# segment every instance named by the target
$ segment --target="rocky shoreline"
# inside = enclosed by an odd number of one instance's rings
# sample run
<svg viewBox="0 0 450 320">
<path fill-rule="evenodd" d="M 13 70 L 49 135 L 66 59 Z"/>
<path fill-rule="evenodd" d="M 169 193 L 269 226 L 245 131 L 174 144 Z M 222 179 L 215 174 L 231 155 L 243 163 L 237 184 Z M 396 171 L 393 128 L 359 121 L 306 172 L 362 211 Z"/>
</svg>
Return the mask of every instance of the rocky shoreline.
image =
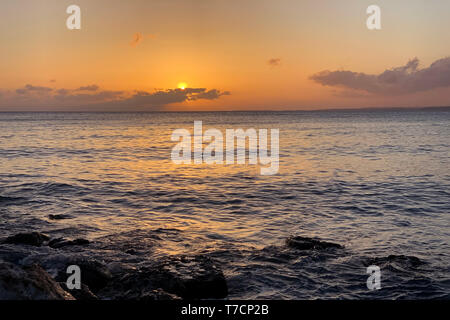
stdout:
<svg viewBox="0 0 450 320">
<path fill-rule="evenodd" d="M 102 299 L 147 300 L 200 299 L 225 299 L 228 295 L 228 285 L 222 270 L 217 262 L 205 255 L 178 255 L 163 257 L 154 262 L 134 268 L 123 268 L 116 263 L 108 266 L 105 262 L 79 254 L 85 247 L 90 245 L 90 241 L 83 239 L 72 239 L 58 238 L 52 239 L 47 235 L 37 232 L 15 234 L 1 241 L 0 248 L 0 299 L 20 300 L 25 299 L 50 300 L 93 300 Z M 287 240 L 287 246 L 302 250 L 318 250 L 342 248 L 342 246 L 311 238 L 299 237 L 292 237 Z M 67 276 L 66 270 L 69 265 L 78 265 L 82 273 L 82 288 L 69 290 L 66 285 Z M 43 261 L 27 260 L 27 249 L 32 247 L 46 247 L 46 252 L 43 256 Z M 76 247 L 75 254 L 61 254 L 60 249 Z M 138 253 L 135 249 L 129 249 L 125 251 L 128 255 L 134 255 Z"/>
<path fill-rule="evenodd" d="M 0 300 L 137 300 L 141 301 L 187 299 L 226 299 L 229 294 L 229 285 L 220 264 L 214 257 L 203 254 L 177 254 L 148 259 L 139 259 L 140 251 L 149 249 L 136 242 L 133 249 L 119 237 L 110 244 L 92 242 L 85 239 L 51 238 L 43 233 L 33 232 L 16 234 L 0 241 Z M 339 244 L 302 236 L 293 236 L 286 239 L 285 244 L 277 247 L 267 247 L 260 252 L 261 257 L 269 255 L 273 252 L 288 259 L 319 256 L 326 260 L 328 256 L 345 254 L 345 247 Z M 399 263 L 402 268 L 416 268 L 424 263 L 416 257 L 391 255 L 387 257 L 371 258 L 364 262 L 365 266 L 375 263 L 394 270 Z M 67 287 L 66 282 L 70 274 L 66 274 L 67 266 L 77 265 L 81 271 L 81 289 L 71 289 Z M 102 259 L 102 254 L 118 247 L 117 241 L 124 245 L 120 249 L 127 261 L 136 263 L 122 263 L 124 259 Z M 149 238 L 150 243 L 157 240 L 158 236 L 154 235 Z M 95 247 L 97 254 L 89 250 Z"/>
</svg>

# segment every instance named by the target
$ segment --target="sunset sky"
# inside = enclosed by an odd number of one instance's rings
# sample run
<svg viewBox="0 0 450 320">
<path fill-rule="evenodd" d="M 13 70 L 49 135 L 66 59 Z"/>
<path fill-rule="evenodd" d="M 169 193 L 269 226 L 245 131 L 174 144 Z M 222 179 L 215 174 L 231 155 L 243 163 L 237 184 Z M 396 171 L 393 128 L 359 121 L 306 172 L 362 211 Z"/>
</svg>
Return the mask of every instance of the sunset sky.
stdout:
<svg viewBox="0 0 450 320">
<path fill-rule="evenodd" d="M 450 106 L 450 1 L 434 0 L 323 0 L 317 1 L 283 0 L 71 0 L 0 0 L 0 111 L 31 110 L 106 110 L 123 111 L 146 110 L 303 110 L 338 108 Z M 382 30 L 368 30 L 366 26 L 366 7 L 374 3 L 381 7 Z M 81 30 L 67 30 L 66 25 L 66 9 L 71 3 L 81 7 Z"/>
</svg>

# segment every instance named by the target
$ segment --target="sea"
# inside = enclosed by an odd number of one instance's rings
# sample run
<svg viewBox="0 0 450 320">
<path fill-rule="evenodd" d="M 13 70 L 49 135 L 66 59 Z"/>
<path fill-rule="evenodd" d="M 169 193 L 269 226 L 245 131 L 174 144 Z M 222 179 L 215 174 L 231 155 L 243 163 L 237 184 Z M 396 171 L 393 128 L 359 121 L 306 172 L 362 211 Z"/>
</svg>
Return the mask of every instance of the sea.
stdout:
<svg viewBox="0 0 450 320">
<path fill-rule="evenodd" d="M 49 112 L 0 113 L 0 237 L 34 231 L 45 233 L 53 238 L 81 238 L 104 245 L 101 251 L 90 245 L 76 249 L 109 263 L 122 263 L 132 268 L 147 260 L 155 260 L 174 255 L 205 255 L 219 264 L 228 284 L 228 299 L 450 299 L 450 108 L 425 110 L 360 110 L 320 111 L 95 113 Z M 194 121 L 202 121 L 204 129 L 279 129 L 279 172 L 273 175 L 261 175 L 259 166 L 250 164 L 175 164 L 170 157 L 175 144 L 170 138 L 175 129 L 193 130 Z M 343 249 L 299 250 L 288 246 L 286 240 L 295 235 L 340 244 Z M 367 284 L 369 265 L 380 267 L 381 289 L 371 290 Z M 43 252 L 31 247 L 28 255 L 39 257 Z"/>
</svg>

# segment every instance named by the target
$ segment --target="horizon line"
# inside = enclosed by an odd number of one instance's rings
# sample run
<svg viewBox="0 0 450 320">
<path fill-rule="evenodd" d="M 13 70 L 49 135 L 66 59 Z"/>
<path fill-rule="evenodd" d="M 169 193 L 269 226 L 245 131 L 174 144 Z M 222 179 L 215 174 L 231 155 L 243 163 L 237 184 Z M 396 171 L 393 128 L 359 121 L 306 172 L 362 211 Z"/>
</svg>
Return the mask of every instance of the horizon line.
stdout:
<svg viewBox="0 0 450 320">
<path fill-rule="evenodd" d="M 312 109 L 282 109 L 278 110 L 272 109 L 259 109 L 227 110 L 150 110 L 128 110 L 130 111 L 122 110 L 91 110 L 93 111 L 85 110 L 32 110 L 4 111 L 0 110 L 0 113 L 160 113 L 181 112 L 185 113 L 218 112 L 325 112 L 336 111 L 340 112 L 357 111 L 407 111 L 446 110 L 450 110 L 450 105 L 448 106 L 437 106 L 415 107 L 374 107 L 340 108 Z"/>
</svg>

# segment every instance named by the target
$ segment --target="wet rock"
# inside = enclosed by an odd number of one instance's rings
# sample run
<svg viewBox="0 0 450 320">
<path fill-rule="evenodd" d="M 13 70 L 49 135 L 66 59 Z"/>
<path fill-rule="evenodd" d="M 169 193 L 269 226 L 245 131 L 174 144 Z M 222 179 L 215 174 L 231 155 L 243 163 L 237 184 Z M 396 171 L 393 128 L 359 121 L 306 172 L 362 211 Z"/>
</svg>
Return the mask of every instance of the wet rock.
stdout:
<svg viewBox="0 0 450 320">
<path fill-rule="evenodd" d="M 0 300 L 74 300 L 74 297 L 70 294 L 62 289 L 60 285 L 52 279 L 48 273 L 39 266 L 35 264 L 28 267 L 23 268 L 17 265 L 5 262 L 0 262 Z"/>
<path fill-rule="evenodd" d="M 344 248 L 341 245 L 334 243 L 323 241 L 319 239 L 315 238 L 311 238 L 299 236 L 295 236 L 288 238 L 286 241 L 286 245 L 289 247 L 294 248 L 300 250 L 320 250 L 332 248 Z"/>
<path fill-rule="evenodd" d="M 64 282 L 60 282 L 60 286 L 66 291 L 70 293 L 76 300 L 84 301 L 88 301 L 99 300 L 99 298 L 93 293 L 91 291 L 87 285 L 83 284 L 81 284 L 81 288 L 79 289 L 68 289 L 66 283 Z"/>
<path fill-rule="evenodd" d="M 173 292 L 185 299 L 216 299 L 225 298 L 228 294 L 228 290 L 227 283 L 222 271 L 210 258 L 203 256 L 196 256 L 192 257 L 186 256 L 166 259 L 157 265 L 152 278 L 153 284 L 169 292 Z"/>
<path fill-rule="evenodd" d="M 109 235 L 97 238 L 95 246 L 99 249 L 104 250 L 111 250 L 125 252 L 129 250 L 133 250 L 141 252 L 146 252 L 148 253 L 154 250 L 154 246 L 162 239 L 155 231 L 151 230 L 145 230 L 137 229 L 131 231 L 116 233 Z"/>
<path fill-rule="evenodd" d="M 98 292 L 99 296 L 104 299 L 121 300 L 145 300 L 151 292 L 156 289 L 151 280 L 152 276 L 152 270 L 143 268 L 138 270 L 134 269 L 120 274 L 115 275 L 109 283 L 109 285 Z"/>
<path fill-rule="evenodd" d="M 4 240 L 3 243 L 10 244 L 22 244 L 34 246 L 41 246 L 44 242 L 49 240 L 50 239 L 47 235 L 37 232 L 32 232 L 28 233 L 20 233 L 9 237 Z"/>
<path fill-rule="evenodd" d="M 148 301 L 169 300 L 180 300 L 181 298 L 175 294 L 171 294 L 159 288 L 158 289 L 152 290 L 148 292 L 143 292 L 139 298 L 136 300 L 144 301 Z"/>
<path fill-rule="evenodd" d="M 50 220 L 57 220 L 70 219 L 71 217 L 71 216 L 64 214 L 59 214 L 53 215 L 55 214 L 51 214 L 48 216 Z"/>
<path fill-rule="evenodd" d="M 225 298 L 228 294 L 228 289 L 226 280 L 220 268 L 210 259 L 204 256 L 198 256 L 190 257 L 182 256 L 180 257 L 170 257 L 164 258 L 153 265 L 147 266 L 119 275 L 112 280 L 107 288 L 103 289 L 100 294 L 107 298 L 113 298 L 138 300 L 145 299 L 173 299 L 179 297 L 186 299 L 218 299 Z M 169 294 L 155 294 L 155 290 Z"/>
<path fill-rule="evenodd" d="M 147 301 L 152 301 L 175 300 L 180 300 L 181 298 L 174 294 L 169 293 L 160 288 L 156 289 L 151 289 L 133 290 L 129 290 L 125 292 L 121 292 L 117 295 L 113 296 L 115 300 L 122 300 Z"/>
<path fill-rule="evenodd" d="M 80 268 L 81 274 L 81 283 L 87 285 L 92 292 L 97 293 L 101 289 L 105 287 L 112 278 L 112 275 L 110 271 L 105 265 L 98 261 L 90 259 L 77 259 L 68 262 L 64 270 L 59 272 L 56 278 L 58 281 L 63 282 L 67 281 L 68 275 L 66 272 L 68 265 L 76 265 Z"/>
<path fill-rule="evenodd" d="M 53 240 L 49 241 L 48 246 L 52 248 L 60 248 L 68 246 L 84 245 L 88 245 L 90 243 L 89 241 L 85 239 L 81 239 L 69 240 L 62 238 L 59 238 L 55 239 L 51 239 Z"/>
</svg>

